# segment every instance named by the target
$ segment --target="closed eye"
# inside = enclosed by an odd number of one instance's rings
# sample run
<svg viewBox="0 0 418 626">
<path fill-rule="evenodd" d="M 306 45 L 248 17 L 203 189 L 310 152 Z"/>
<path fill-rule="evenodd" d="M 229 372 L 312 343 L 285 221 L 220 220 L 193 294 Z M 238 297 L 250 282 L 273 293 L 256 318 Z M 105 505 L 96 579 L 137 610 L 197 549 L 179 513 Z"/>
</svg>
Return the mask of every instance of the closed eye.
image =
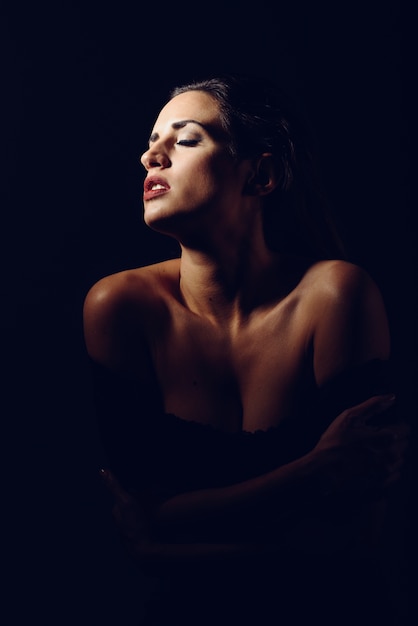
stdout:
<svg viewBox="0 0 418 626">
<path fill-rule="evenodd" d="M 195 139 L 191 140 L 187 140 L 183 139 L 185 140 L 180 140 L 176 142 L 177 145 L 188 146 L 196 146 L 199 142 L 199 140 Z"/>
</svg>

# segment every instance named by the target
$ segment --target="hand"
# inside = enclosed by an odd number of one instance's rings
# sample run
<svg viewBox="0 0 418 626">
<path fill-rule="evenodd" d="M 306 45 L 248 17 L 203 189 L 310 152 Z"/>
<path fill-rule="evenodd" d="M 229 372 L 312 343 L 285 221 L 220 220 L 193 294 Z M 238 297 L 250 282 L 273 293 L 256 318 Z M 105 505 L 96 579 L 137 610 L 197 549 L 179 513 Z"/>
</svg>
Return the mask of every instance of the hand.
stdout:
<svg viewBox="0 0 418 626">
<path fill-rule="evenodd" d="M 126 547 L 131 555 L 146 573 L 161 575 L 174 573 L 178 577 L 183 572 L 196 574 L 196 568 L 209 561 L 220 558 L 224 564 L 224 558 L 239 559 L 242 554 L 248 555 L 258 554 L 262 548 L 258 546 L 246 545 L 203 543 L 173 543 L 161 542 L 151 533 L 152 517 L 148 503 L 148 498 L 141 499 L 125 490 L 111 471 L 103 469 L 99 472 L 114 500 L 113 515 Z"/>
<path fill-rule="evenodd" d="M 405 423 L 395 423 L 378 426 L 376 417 L 388 410 L 394 405 L 396 399 L 392 396 L 375 396 L 363 402 L 342 412 L 331 424 L 323 434 L 315 448 L 316 451 L 332 450 L 338 454 L 337 470 L 333 478 L 334 488 L 344 490 L 355 491 L 363 493 L 370 490 L 380 492 L 396 482 L 399 478 L 405 457 L 409 428 Z"/>
<path fill-rule="evenodd" d="M 142 549 L 144 549 L 151 544 L 151 513 L 149 503 L 145 497 L 141 500 L 137 494 L 134 495 L 125 490 L 111 471 L 103 468 L 100 472 L 103 481 L 113 498 L 114 502 L 112 511 L 115 522 L 123 540 L 129 552 L 138 555 Z"/>
</svg>

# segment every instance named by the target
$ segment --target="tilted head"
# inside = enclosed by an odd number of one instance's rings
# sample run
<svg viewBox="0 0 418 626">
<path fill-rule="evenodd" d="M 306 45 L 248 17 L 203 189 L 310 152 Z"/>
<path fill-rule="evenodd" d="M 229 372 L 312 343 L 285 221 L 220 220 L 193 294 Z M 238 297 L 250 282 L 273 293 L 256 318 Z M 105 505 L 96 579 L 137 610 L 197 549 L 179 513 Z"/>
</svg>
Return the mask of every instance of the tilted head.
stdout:
<svg viewBox="0 0 418 626">
<path fill-rule="evenodd" d="M 271 154 L 277 173 L 278 183 L 274 191 L 264 197 L 264 220 L 266 241 L 272 249 L 317 258 L 335 258 L 344 256 L 343 249 L 329 214 L 319 183 L 316 163 L 309 130 L 287 95 L 274 83 L 263 78 L 235 75 L 226 75 L 201 80 L 178 86 L 171 91 L 170 98 L 191 90 L 202 91 L 212 96 L 218 104 L 223 127 L 230 139 L 229 150 L 237 160 L 252 158 L 256 159 L 265 152 Z"/>
</svg>

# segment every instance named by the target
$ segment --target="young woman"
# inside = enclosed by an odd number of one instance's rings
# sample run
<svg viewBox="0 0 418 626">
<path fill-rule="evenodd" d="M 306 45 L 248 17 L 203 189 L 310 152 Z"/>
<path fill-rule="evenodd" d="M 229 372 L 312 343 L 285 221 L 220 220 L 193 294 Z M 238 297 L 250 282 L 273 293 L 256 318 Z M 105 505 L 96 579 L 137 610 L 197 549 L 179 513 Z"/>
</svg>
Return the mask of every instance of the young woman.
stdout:
<svg viewBox="0 0 418 626">
<path fill-rule="evenodd" d="M 164 593 L 152 606 L 145 624 L 297 624 L 320 618 L 322 624 L 379 623 L 387 614 L 374 565 L 376 526 L 389 487 L 398 479 L 405 446 L 405 430 L 393 417 L 394 398 L 388 368 L 391 341 L 380 290 L 364 270 L 343 259 L 340 245 L 325 212 L 307 134 L 276 86 L 256 79 L 223 76 L 176 88 L 159 114 L 141 161 L 146 171 L 144 186 L 144 220 L 149 227 L 179 241 L 181 257 L 108 276 L 93 286 L 84 303 L 85 344 L 93 367 L 98 413 L 110 464 L 101 474 L 115 497 L 115 519 L 139 563 L 163 581 Z"/>
</svg>

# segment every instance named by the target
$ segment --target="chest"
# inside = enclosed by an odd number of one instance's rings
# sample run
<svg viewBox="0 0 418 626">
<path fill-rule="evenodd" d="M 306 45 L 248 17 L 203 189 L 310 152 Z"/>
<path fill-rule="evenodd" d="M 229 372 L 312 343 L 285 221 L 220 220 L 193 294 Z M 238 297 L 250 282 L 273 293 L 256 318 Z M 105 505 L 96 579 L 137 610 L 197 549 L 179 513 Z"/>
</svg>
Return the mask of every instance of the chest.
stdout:
<svg viewBox="0 0 418 626">
<path fill-rule="evenodd" d="M 166 411 L 188 420 L 199 421 L 228 431 L 268 429 L 277 425 L 298 410 L 302 389 L 308 389 L 310 363 L 307 348 L 307 334 L 306 329 L 296 313 L 285 312 L 260 316 L 232 334 L 203 321 L 196 316 L 181 313 L 172 317 L 171 322 L 155 337 L 152 350 L 155 368 L 163 397 Z"/>
</svg>

